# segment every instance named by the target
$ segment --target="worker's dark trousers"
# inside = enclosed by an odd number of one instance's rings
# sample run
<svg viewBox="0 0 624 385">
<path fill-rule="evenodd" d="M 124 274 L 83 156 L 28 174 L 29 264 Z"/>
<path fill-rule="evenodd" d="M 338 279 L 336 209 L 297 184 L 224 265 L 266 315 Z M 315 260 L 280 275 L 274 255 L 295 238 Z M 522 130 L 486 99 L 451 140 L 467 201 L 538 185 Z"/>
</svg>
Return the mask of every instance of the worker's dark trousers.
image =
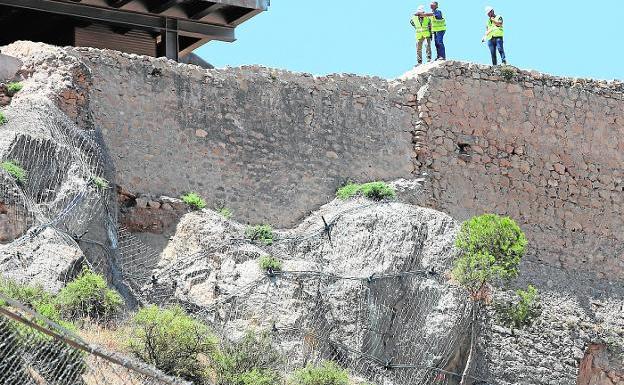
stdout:
<svg viewBox="0 0 624 385">
<path fill-rule="evenodd" d="M 488 45 L 491 53 L 492 63 L 493 65 L 497 65 L 497 56 L 496 52 L 497 48 L 500 54 L 502 62 L 506 64 L 506 58 L 504 50 L 503 42 L 503 38 L 501 37 L 494 37 L 488 41 Z"/>
<path fill-rule="evenodd" d="M 436 49 L 437 58 L 435 59 L 445 59 L 446 57 L 445 49 L 444 40 L 445 31 L 441 31 L 439 32 L 434 32 L 434 38 Z"/>
</svg>

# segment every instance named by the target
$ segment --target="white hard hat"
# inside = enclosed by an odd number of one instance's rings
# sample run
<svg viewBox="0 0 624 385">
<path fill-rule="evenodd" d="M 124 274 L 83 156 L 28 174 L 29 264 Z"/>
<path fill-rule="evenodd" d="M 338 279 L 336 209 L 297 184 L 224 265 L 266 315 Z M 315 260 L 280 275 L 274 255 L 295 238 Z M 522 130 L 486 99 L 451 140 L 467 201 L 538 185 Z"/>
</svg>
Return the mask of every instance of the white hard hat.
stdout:
<svg viewBox="0 0 624 385">
<path fill-rule="evenodd" d="M 492 10 L 493 12 L 494 8 L 490 6 L 486 6 L 485 9 L 486 15 L 488 15 Z"/>
<path fill-rule="evenodd" d="M 424 13 L 425 11 L 425 7 L 422 5 L 420 5 L 417 10 L 417 13 Z"/>
</svg>

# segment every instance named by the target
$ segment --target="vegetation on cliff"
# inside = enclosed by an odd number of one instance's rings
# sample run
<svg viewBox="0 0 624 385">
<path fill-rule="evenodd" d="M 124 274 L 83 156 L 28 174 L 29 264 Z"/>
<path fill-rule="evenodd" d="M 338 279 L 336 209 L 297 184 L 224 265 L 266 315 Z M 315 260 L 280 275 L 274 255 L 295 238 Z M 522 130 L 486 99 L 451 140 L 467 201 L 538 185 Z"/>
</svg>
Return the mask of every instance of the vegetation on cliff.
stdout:
<svg viewBox="0 0 624 385">
<path fill-rule="evenodd" d="M 245 232 L 246 237 L 250 240 L 255 241 L 259 241 L 268 246 L 272 245 L 274 240 L 274 236 L 273 229 L 270 225 L 265 224 L 261 225 L 257 225 L 248 227 Z"/>
<path fill-rule="evenodd" d="M 181 199 L 188 205 L 195 210 L 200 210 L 205 208 L 206 207 L 206 203 L 204 199 L 199 195 L 198 194 L 193 192 L 190 192 L 182 196 Z"/>
<path fill-rule="evenodd" d="M 15 179 L 18 183 L 23 184 L 27 181 L 27 172 L 15 161 L 5 161 L 0 164 L 0 167 L 6 171 L 10 175 Z M 3 116 L 0 115 L 0 125 L 2 122 Z"/>
<path fill-rule="evenodd" d="M 391 199 L 396 197 L 396 192 L 392 187 L 384 182 L 377 181 L 362 184 L 358 184 L 349 182 L 344 186 L 338 189 L 336 193 L 337 198 L 344 200 L 360 195 L 373 200 L 379 201 L 385 199 Z"/>
<path fill-rule="evenodd" d="M 493 214 L 485 214 L 471 219 L 463 223 L 456 240 L 456 245 L 462 252 L 461 256 L 456 260 L 452 272 L 454 279 L 467 288 L 473 296 L 480 292 L 486 284 L 498 279 L 507 280 L 517 277 L 519 264 L 524 255 L 527 242 L 525 235 L 516 223 L 510 217 L 503 217 Z"/>
</svg>

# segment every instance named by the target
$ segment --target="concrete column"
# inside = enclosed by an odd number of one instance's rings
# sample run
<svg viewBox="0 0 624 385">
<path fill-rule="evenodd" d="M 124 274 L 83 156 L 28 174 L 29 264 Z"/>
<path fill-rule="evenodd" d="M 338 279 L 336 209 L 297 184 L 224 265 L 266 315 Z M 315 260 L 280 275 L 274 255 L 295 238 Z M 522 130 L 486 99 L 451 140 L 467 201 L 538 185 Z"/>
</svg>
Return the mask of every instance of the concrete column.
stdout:
<svg viewBox="0 0 624 385">
<path fill-rule="evenodd" d="M 165 56 L 170 59 L 178 61 L 179 49 L 179 38 L 178 34 L 177 21 L 174 19 L 166 19 L 166 28 L 164 35 L 163 41 L 165 45 Z"/>
</svg>

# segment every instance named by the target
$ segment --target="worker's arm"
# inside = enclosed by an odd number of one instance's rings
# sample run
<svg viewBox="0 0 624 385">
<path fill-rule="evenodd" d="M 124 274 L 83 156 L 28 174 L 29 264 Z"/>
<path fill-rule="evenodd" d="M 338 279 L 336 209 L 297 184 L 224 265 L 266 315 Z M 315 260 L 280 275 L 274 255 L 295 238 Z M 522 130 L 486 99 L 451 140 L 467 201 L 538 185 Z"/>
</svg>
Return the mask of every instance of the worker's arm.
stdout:
<svg viewBox="0 0 624 385">
<path fill-rule="evenodd" d="M 484 41 L 489 40 L 487 38 L 490 33 L 491 33 L 491 29 L 488 27 L 486 27 L 486 31 L 482 39 L 482 42 L 486 42 Z"/>
<path fill-rule="evenodd" d="M 414 23 L 413 19 L 410 19 L 410 24 L 414 27 L 416 27 Z"/>
<path fill-rule="evenodd" d="M 490 19 L 497 27 L 501 27 L 503 24 L 503 20 L 497 16 L 498 17 L 491 17 Z"/>
</svg>

